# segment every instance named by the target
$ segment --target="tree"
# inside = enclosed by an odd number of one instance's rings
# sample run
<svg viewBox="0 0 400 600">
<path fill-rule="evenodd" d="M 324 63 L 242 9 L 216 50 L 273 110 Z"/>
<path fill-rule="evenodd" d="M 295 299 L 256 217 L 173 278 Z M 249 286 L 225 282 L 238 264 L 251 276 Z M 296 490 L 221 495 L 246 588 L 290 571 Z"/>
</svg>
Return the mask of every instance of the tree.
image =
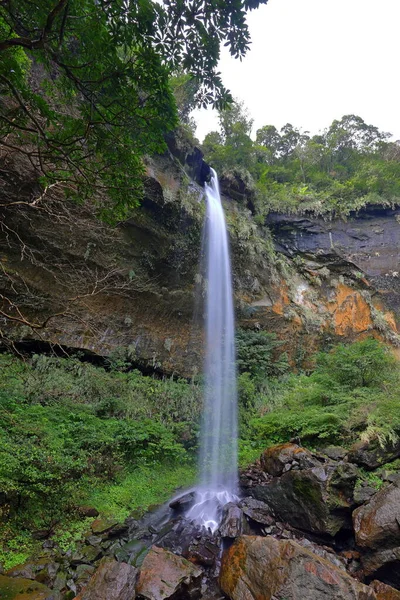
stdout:
<svg viewBox="0 0 400 600">
<path fill-rule="evenodd" d="M 256 137 L 256 143 L 261 146 L 266 150 L 262 156 L 267 164 L 272 164 L 278 159 L 282 141 L 279 133 L 276 127 L 272 125 L 267 125 L 257 130 Z"/>
<path fill-rule="evenodd" d="M 2 66 L 0 73 L 0 143 L 10 151 L 24 156 L 34 165 L 42 186 L 41 193 L 31 201 L 35 207 L 54 185 L 82 198 L 96 187 L 111 196 L 116 218 L 122 217 L 127 206 L 134 206 L 139 201 L 143 169 L 141 158 L 144 154 L 159 152 L 164 148 L 164 134 L 177 124 L 176 108 L 169 84 L 169 75 L 181 68 L 197 81 L 196 104 L 211 104 L 221 108 L 232 100 L 217 71 L 221 43 L 226 43 L 232 56 L 240 59 L 248 51 L 250 41 L 245 11 L 267 4 L 267 0 L 241 0 L 233 3 L 216 0 L 165 0 L 161 3 L 150 0 L 39 0 L 33 3 L 29 0 L 3 0 L 0 4 L 0 53 Z"/>
<path fill-rule="evenodd" d="M 220 132 L 211 132 L 206 136 L 203 144 L 203 148 L 206 157 L 217 170 L 229 169 L 235 167 L 242 167 L 249 170 L 254 160 L 254 147 L 253 142 L 250 136 L 253 124 L 253 120 L 249 116 L 248 112 L 243 102 L 235 101 L 227 108 L 219 111 Z"/>
</svg>

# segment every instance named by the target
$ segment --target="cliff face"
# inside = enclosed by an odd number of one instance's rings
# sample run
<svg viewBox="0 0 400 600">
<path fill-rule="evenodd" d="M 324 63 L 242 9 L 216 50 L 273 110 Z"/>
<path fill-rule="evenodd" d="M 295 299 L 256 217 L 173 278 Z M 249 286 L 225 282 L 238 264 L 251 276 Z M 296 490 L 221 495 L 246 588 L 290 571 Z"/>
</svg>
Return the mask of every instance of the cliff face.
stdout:
<svg viewBox="0 0 400 600">
<path fill-rule="evenodd" d="M 1 332 L 4 346 L 58 347 L 60 351 L 74 349 L 104 356 L 120 352 L 140 368 L 190 376 L 202 367 L 201 300 L 204 284 L 198 269 L 204 208 L 202 183 L 209 173 L 198 150 L 180 148 L 170 141 L 171 154 L 148 161 L 143 204 L 126 221 L 113 227 L 101 223 L 95 216 L 95 207 L 72 202 L 54 190 L 34 207 L 25 205 L 39 192 L 29 165 L 9 155 L 2 158 L 3 189 L 9 200 L 0 215 L 1 236 L 0 255 Z M 397 245 L 400 211 L 375 207 L 352 217 L 346 222 L 270 214 L 265 225 L 257 226 L 251 214 L 251 200 L 241 188 L 237 203 L 237 182 L 227 182 L 222 186 L 231 244 L 238 325 L 277 332 L 294 364 L 302 364 L 310 353 L 328 340 L 354 338 L 370 334 L 386 338 L 396 344 L 399 307 L 398 270 L 399 249 Z"/>
</svg>

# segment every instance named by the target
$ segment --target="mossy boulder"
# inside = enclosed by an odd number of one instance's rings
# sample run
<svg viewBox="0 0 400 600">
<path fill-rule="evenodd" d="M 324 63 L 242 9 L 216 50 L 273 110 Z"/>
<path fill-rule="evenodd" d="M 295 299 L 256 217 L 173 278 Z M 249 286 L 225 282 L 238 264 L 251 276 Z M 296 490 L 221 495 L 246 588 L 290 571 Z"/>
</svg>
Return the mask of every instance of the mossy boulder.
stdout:
<svg viewBox="0 0 400 600">
<path fill-rule="evenodd" d="M 55 600 L 59 597 L 58 593 L 51 590 L 46 586 L 38 582 L 29 579 L 17 577 L 8 577 L 0 574 L 0 596 L 1 600 Z"/>
<path fill-rule="evenodd" d="M 351 529 L 351 509 L 354 503 L 353 494 L 358 472 L 354 465 L 347 463 L 336 463 L 322 465 L 308 469 L 289 470 L 265 485 L 260 485 L 253 488 L 252 494 L 255 498 L 264 502 L 270 507 L 277 518 L 288 523 L 297 528 L 308 532 L 326 534 L 334 537 L 342 528 Z"/>
</svg>

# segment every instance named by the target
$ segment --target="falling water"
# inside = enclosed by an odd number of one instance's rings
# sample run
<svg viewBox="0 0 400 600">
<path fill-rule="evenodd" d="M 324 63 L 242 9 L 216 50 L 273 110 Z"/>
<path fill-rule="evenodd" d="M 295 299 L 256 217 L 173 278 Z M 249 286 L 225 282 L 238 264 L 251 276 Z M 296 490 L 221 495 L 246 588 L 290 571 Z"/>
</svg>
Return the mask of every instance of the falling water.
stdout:
<svg viewBox="0 0 400 600">
<path fill-rule="evenodd" d="M 206 283 L 206 346 L 205 369 L 205 400 L 200 445 L 200 486 L 197 493 L 197 503 L 192 507 L 187 516 L 214 531 L 218 526 L 223 505 L 237 498 L 237 400 L 233 306 L 231 272 L 227 230 L 219 189 L 217 174 L 212 170 L 211 184 L 205 184 L 207 207 L 205 229 Z"/>
</svg>

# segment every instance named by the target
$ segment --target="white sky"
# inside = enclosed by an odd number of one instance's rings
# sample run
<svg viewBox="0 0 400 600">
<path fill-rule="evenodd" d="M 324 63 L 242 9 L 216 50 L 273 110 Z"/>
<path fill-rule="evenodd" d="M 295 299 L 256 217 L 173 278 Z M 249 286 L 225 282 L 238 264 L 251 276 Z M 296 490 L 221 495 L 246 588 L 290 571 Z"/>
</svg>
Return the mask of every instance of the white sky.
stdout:
<svg viewBox="0 0 400 600">
<path fill-rule="evenodd" d="M 400 80 L 399 76 L 400 40 L 400 0 L 269 0 L 269 4 L 249 13 L 249 23 L 252 42 L 250 51 L 242 62 L 232 59 L 225 50 L 219 66 L 224 83 L 236 98 L 244 102 L 254 120 L 253 135 L 260 126 L 272 124 L 279 128 L 288 122 L 313 134 L 327 127 L 335 118 L 339 119 L 346 114 L 357 114 L 367 122 L 393 134 L 395 139 L 400 139 Z M 195 111 L 194 116 L 198 124 L 197 135 L 201 142 L 207 132 L 218 129 L 217 112 L 210 109 Z"/>
</svg>

